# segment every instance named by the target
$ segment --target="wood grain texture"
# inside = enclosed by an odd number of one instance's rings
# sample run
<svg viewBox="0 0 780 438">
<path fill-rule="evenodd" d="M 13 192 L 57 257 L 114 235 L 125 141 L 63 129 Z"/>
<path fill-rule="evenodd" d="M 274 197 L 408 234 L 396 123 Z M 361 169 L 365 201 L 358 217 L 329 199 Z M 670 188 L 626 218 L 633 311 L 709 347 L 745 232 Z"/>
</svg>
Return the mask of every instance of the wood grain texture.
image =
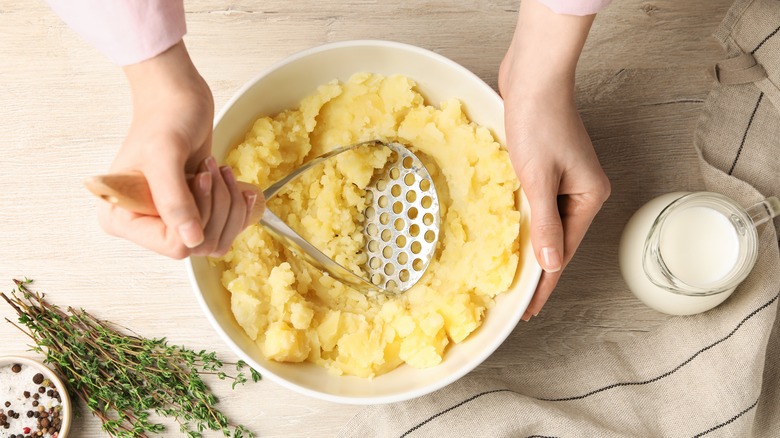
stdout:
<svg viewBox="0 0 780 438">
<path fill-rule="evenodd" d="M 0 290 L 10 290 L 12 278 L 29 277 L 56 303 L 81 307 L 149 336 L 162 336 L 195 349 L 213 349 L 229 361 L 235 357 L 206 322 L 189 287 L 183 264 L 157 256 L 101 233 L 95 218 L 96 202 L 80 183 L 84 176 L 105 172 L 129 124 L 130 98 L 122 73 L 74 35 L 43 3 L 0 0 L 0 155 L 3 164 L 0 179 Z M 545 358 L 575 354 L 593 344 L 629 339 L 660 324 L 666 317 L 646 308 L 628 293 L 619 275 L 616 252 L 620 233 L 630 214 L 651 197 L 668 191 L 701 189 L 692 141 L 697 115 L 711 84 L 706 70 L 724 55 L 712 35 L 730 4 L 729 0 L 617 0 L 597 18 L 581 59 L 578 74 L 578 105 L 614 190 L 540 317 L 518 326 L 509 340 L 474 373 L 489 374 Z M 213 89 L 217 109 L 244 83 L 273 63 L 297 51 L 326 42 L 353 39 L 390 39 L 429 48 L 463 64 L 495 88 L 497 69 L 513 31 L 518 5 L 517 0 L 384 2 L 377 1 L 201 1 L 186 1 L 188 32 L 185 40 L 198 67 Z M 233 392 L 222 382 L 213 383 L 226 414 L 266 437 L 333 436 L 359 408 L 308 399 L 268 380 Z M 9 323 L 0 324 L 0 355 L 24 353 L 27 342 Z M 98 421 L 87 415 L 76 421 L 77 437 L 101 437 Z M 664 160 L 653 158 L 658 147 L 667 151 Z M 12 317 L 8 307 L 0 307 L 0 317 Z"/>
</svg>

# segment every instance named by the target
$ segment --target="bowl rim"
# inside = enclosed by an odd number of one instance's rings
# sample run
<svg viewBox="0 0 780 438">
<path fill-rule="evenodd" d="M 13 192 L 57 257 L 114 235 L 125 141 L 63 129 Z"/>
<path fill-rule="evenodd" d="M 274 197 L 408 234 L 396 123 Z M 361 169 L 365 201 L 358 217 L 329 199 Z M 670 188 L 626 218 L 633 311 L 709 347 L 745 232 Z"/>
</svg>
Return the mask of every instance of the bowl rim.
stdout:
<svg viewBox="0 0 780 438">
<path fill-rule="evenodd" d="M 53 381 L 61 397 L 60 403 L 63 407 L 62 422 L 58 436 L 61 438 L 66 438 L 69 434 L 73 411 L 72 402 L 68 393 L 68 389 L 63 380 L 54 370 L 41 361 L 24 356 L 11 355 L 0 356 L 0 367 L 7 366 L 18 363 L 33 367 L 46 375 L 46 377 Z"/>
<path fill-rule="evenodd" d="M 527 294 L 521 301 L 511 316 L 511 320 L 494 336 L 491 344 L 473 357 L 468 366 L 464 366 L 444 378 L 412 390 L 392 395 L 343 396 L 312 389 L 292 382 L 277 374 L 258 363 L 233 341 L 211 312 L 206 302 L 195 275 L 192 257 L 188 257 L 185 261 L 188 279 L 202 311 L 214 329 L 222 339 L 239 358 L 262 373 L 263 377 L 267 377 L 283 387 L 313 398 L 342 404 L 359 405 L 370 405 L 392 403 L 414 399 L 441 389 L 458 380 L 475 369 L 499 348 L 516 327 L 529 304 L 533 294 Z M 311 55 L 325 51 L 353 47 L 371 47 L 396 49 L 413 52 L 429 57 L 475 80 L 476 84 L 493 98 L 503 109 L 503 101 L 496 91 L 472 71 L 445 56 L 421 47 L 393 41 L 376 39 L 357 39 L 326 43 L 295 52 L 263 69 L 256 75 L 241 86 L 216 114 L 214 120 L 215 128 L 231 108 L 243 95 L 258 82 L 273 72 L 289 64 Z M 529 286 L 535 290 L 541 277 L 542 267 L 533 259 L 531 272 L 526 271 L 522 274 L 531 276 Z M 517 191 L 519 202 L 528 202 L 522 188 Z M 493 133 L 502 140 L 504 133 Z"/>
</svg>

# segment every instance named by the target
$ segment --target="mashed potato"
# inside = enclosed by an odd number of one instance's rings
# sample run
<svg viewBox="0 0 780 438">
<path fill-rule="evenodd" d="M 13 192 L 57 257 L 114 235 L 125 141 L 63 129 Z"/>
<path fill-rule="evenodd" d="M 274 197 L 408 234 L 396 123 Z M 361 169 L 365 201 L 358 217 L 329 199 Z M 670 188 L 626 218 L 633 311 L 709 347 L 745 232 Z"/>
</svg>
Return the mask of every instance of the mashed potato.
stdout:
<svg viewBox="0 0 780 438">
<path fill-rule="evenodd" d="M 518 265 L 520 214 L 516 207 L 514 192 L 519 186 L 508 156 L 488 130 L 469 122 L 458 100 L 444 101 L 439 109 L 425 104 L 413 81 L 403 76 L 385 77 L 367 73 L 354 75 L 346 84 L 333 81 L 302 101 L 299 108 L 257 120 L 245 138 L 226 158 L 239 180 L 265 187 L 290 173 L 304 162 L 339 146 L 370 140 L 397 141 L 412 148 L 432 174 L 440 198 L 442 223 L 438 250 L 421 282 L 400 296 L 367 295 L 347 287 L 294 256 L 259 225 L 249 226 L 237 239 L 224 259 L 223 283 L 230 292 L 234 317 L 269 359 L 287 362 L 309 361 L 328 368 L 332 373 L 368 377 L 388 372 L 404 363 L 421 368 L 440 364 L 449 344 L 464 341 L 481 323 L 497 294 L 509 289 Z M 354 271 L 359 271 L 363 244 L 360 216 L 365 206 L 365 189 L 375 168 L 381 168 L 389 155 L 387 148 L 365 148 L 335 157 L 304 174 L 270 202 L 267 207 L 326 254 Z"/>
</svg>

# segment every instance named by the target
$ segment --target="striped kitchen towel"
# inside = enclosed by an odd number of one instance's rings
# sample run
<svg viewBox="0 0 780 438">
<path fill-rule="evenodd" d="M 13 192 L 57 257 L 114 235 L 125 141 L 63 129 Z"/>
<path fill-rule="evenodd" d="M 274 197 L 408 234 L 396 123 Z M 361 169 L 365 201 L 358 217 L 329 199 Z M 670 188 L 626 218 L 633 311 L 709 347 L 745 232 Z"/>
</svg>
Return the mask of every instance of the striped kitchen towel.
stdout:
<svg viewBox="0 0 780 438">
<path fill-rule="evenodd" d="M 609 437 L 639 436 L 690 437 L 713 436 L 744 437 L 780 437 L 780 323 L 776 323 L 780 290 L 780 254 L 776 227 L 766 224 L 759 229 L 761 244 L 757 263 L 751 275 L 724 304 L 704 314 L 671 318 L 652 331 L 625 343 L 606 343 L 542 363 L 535 362 L 504 370 L 491 378 L 469 375 L 439 391 L 411 401 L 365 408 L 344 427 L 341 437 Z M 695 146 L 699 154 L 702 175 L 708 190 L 723 193 L 747 207 L 767 196 L 780 194 L 780 0 L 739 0 L 732 6 L 716 35 L 726 49 L 727 59 L 713 69 L 717 82 L 706 102 L 695 135 Z"/>
</svg>

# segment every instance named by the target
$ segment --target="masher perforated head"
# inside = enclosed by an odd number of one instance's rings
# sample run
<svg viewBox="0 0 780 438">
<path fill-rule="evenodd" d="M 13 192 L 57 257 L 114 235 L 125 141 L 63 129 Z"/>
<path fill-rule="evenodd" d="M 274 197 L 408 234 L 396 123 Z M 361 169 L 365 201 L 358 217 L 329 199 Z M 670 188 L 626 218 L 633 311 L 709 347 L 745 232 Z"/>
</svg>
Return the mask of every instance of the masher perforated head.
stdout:
<svg viewBox="0 0 780 438">
<path fill-rule="evenodd" d="M 285 185 L 318 164 L 339 154 L 361 147 L 388 147 L 392 152 L 384 167 L 376 170 L 366 190 L 367 207 L 363 213 L 366 263 L 360 267 L 367 273 L 367 278 L 360 276 L 341 265 L 318 249 L 285 223 L 269 209 L 265 209 L 259 223 L 284 244 L 311 264 L 356 289 L 365 292 L 376 291 L 393 294 L 399 294 L 411 288 L 424 274 L 434 254 L 439 237 L 440 223 L 439 199 L 431 175 L 417 156 L 401 144 L 371 141 L 333 149 L 304 164 L 263 191 L 266 201 L 272 199 Z"/>
<path fill-rule="evenodd" d="M 364 230 L 367 260 L 364 269 L 368 274 L 371 283 L 389 293 L 399 293 L 409 289 L 418 282 L 425 272 L 435 252 L 440 230 L 440 209 L 438 195 L 430 174 L 418 157 L 407 148 L 397 143 L 384 144 L 392 150 L 392 155 L 384 167 L 376 171 L 366 191 L 368 206 L 364 212 L 365 221 Z"/>
</svg>

